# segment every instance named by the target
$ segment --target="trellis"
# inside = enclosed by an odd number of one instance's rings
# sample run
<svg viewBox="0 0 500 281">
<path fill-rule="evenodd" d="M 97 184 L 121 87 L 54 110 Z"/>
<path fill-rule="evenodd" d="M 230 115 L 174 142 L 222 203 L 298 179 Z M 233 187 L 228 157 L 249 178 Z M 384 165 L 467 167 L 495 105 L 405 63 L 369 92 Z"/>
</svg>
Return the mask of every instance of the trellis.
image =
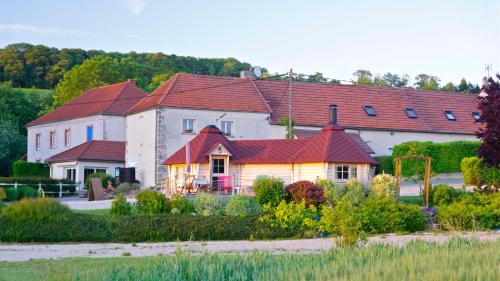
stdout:
<svg viewBox="0 0 500 281">
<path fill-rule="evenodd" d="M 425 161 L 425 166 L 424 185 L 425 201 L 426 207 L 429 207 L 429 196 L 430 188 L 431 166 L 431 162 L 432 158 L 430 157 L 423 156 L 419 155 L 407 155 L 405 156 L 396 157 L 395 160 L 395 171 L 397 182 L 397 188 L 398 200 L 399 202 L 400 195 L 401 173 L 401 161 L 404 159 L 420 159 Z"/>
</svg>

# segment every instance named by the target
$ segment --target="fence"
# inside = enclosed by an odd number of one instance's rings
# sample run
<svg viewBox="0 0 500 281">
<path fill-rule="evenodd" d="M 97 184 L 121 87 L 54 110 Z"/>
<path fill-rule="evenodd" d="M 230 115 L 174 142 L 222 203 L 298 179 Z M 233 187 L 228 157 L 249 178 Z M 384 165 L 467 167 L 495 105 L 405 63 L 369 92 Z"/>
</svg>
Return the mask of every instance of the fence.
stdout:
<svg viewBox="0 0 500 281">
<path fill-rule="evenodd" d="M 17 190 L 21 186 L 27 186 L 31 187 L 36 186 L 38 187 L 38 192 L 44 195 L 47 194 L 53 194 L 58 197 L 62 197 L 67 194 L 67 195 L 78 194 L 80 189 L 80 184 L 79 182 L 72 184 L 64 184 L 61 182 L 53 184 L 44 184 L 40 183 L 36 184 L 21 184 L 16 182 L 14 183 L 0 183 L 0 187 L 6 186 L 7 187 L 13 187 Z M 46 188 L 50 186 L 50 189 Z M 57 188 L 52 188 L 55 186 Z M 42 187 L 46 187 L 45 189 Z M 74 189 L 74 191 L 70 190 Z M 69 187 L 71 188 L 64 188 Z"/>
</svg>

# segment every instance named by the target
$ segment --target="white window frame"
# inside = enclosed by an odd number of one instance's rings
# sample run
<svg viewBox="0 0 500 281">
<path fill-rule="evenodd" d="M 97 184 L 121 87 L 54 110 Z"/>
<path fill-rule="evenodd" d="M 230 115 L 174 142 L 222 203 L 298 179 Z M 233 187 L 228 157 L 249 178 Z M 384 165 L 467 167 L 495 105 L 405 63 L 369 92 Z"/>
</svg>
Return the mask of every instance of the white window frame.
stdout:
<svg viewBox="0 0 500 281">
<path fill-rule="evenodd" d="M 182 121 L 182 133 L 187 134 L 194 134 L 195 132 L 195 124 L 196 120 L 192 118 L 183 118 Z M 189 126 L 189 123 L 191 123 L 191 126 Z"/>
<path fill-rule="evenodd" d="M 65 171 L 65 178 L 71 180 L 76 181 L 76 168 L 66 168 Z M 70 177 L 72 178 L 68 178 L 68 172 L 70 172 L 71 176 Z"/>
<path fill-rule="evenodd" d="M 64 131 L 64 143 L 66 147 L 69 147 L 71 144 L 71 130 L 70 128 L 66 128 Z"/>
<path fill-rule="evenodd" d="M 221 121 L 221 130 L 224 134 L 224 135 L 228 136 L 232 136 L 233 134 L 233 126 L 234 122 L 232 121 Z M 226 129 L 230 128 L 229 129 L 229 130 Z"/>
<path fill-rule="evenodd" d="M 357 178 L 358 176 L 358 170 L 357 165 L 347 164 L 338 164 L 336 165 L 335 166 L 335 179 L 341 181 L 347 181 L 352 178 Z M 343 176 L 346 171 L 347 173 L 347 178 L 344 178 Z M 342 177 L 338 177 L 338 172 L 342 173 Z M 341 168 L 341 171 L 339 171 L 339 168 Z"/>
<path fill-rule="evenodd" d="M 35 149 L 38 151 L 42 150 L 41 149 L 41 133 L 39 132 L 35 134 Z"/>
<path fill-rule="evenodd" d="M 49 148 L 51 149 L 55 149 L 56 147 L 56 132 L 57 131 L 53 130 L 51 132 L 50 130 L 49 137 Z"/>
</svg>

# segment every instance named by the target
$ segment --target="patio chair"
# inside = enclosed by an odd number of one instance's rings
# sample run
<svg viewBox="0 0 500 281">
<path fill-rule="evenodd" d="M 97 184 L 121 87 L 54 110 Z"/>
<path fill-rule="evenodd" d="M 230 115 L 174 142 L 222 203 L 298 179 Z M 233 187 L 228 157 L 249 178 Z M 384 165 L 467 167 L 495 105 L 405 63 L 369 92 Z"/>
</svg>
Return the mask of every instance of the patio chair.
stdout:
<svg viewBox="0 0 500 281">
<path fill-rule="evenodd" d="M 195 180 L 195 175 L 186 175 L 185 178 L 185 182 L 183 187 L 184 188 L 182 189 L 187 191 L 187 194 L 196 194 L 196 190 L 197 191 L 194 185 L 193 184 L 194 178 Z"/>
<path fill-rule="evenodd" d="M 94 201 L 105 200 L 107 196 L 106 197 L 106 192 L 104 188 L 102 187 L 102 183 L 101 179 L 97 178 L 91 178 L 90 181 L 91 181 L 91 185 L 90 187 L 88 200 L 90 201 Z"/>
</svg>

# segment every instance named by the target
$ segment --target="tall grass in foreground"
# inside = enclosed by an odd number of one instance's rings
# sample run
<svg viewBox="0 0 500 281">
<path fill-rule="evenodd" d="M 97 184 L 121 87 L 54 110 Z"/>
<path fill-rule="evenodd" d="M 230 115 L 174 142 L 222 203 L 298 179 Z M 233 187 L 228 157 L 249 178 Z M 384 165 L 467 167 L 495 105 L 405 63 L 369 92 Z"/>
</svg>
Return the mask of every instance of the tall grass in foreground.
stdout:
<svg viewBox="0 0 500 281">
<path fill-rule="evenodd" d="M 443 244 L 416 242 L 403 247 L 377 245 L 360 248 L 345 249 L 339 248 L 319 254 L 291 254 L 273 255 L 268 253 L 256 252 L 246 255 L 206 255 L 192 256 L 183 253 L 170 257 L 87 259 L 67 259 L 56 261 L 34 261 L 19 263 L 0 263 L 0 279 L 11 280 L 274 280 L 418 280 L 500 280 L 500 240 L 489 242 L 483 242 L 463 240 L 453 240 Z"/>
</svg>

